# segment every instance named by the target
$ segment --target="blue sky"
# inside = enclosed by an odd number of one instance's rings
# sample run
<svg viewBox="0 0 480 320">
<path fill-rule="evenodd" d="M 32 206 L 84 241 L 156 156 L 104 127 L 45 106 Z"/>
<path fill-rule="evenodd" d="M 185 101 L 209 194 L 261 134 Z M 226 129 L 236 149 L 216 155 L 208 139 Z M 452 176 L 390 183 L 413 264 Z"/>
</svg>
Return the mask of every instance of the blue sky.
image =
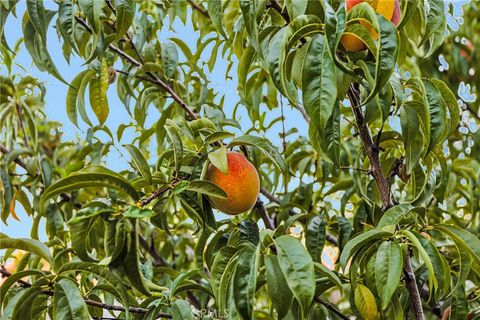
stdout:
<svg viewBox="0 0 480 320">
<path fill-rule="evenodd" d="M 65 100 L 67 92 L 67 86 L 45 72 L 40 72 L 33 64 L 30 56 L 23 45 L 15 61 L 26 68 L 27 72 L 45 82 L 47 91 L 45 111 L 49 119 L 63 123 L 64 140 L 72 140 L 85 137 L 88 126 L 79 120 L 80 129 L 75 127 L 67 117 L 65 106 Z M 225 81 L 225 75 L 227 64 L 219 53 L 215 68 L 209 76 L 210 84 L 220 95 L 225 95 L 225 111 L 227 117 L 231 116 L 234 106 L 239 100 L 237 92 L 236 66 L 229 72 L 233 79 Z M 62 76 L 69 82 L 87 66 L 82 66 L 83 61 L 72 55 L 69 65 L 65 60 L 62 53 L 61 45 L 54 28 L 50 26 L 47 38 L 49 52 Z M 108 92 L 110 111 L 106 124 L 115 135 L 116 129 L 120 124 L 130 122 L 130 117 L 116 95 L 116 85 L 111 85 Z M 121 170 L 129 167 L 128 162 L 129 157 L 120 144 L 131 142 L 136 135 L 132 129 L 126 129 L 121 142 L 116 142 L 117 148 L 112 148 L 110 153 L 106 160 L 106 166 L 114 170 Z M 174 24 L 173 31 L 164 28 L 157 36 L 162 41 L 166 41 L 173 36 L 180 38 L 188 44 L 192 51 L 196 51 L 196 44 L 199 34 L 193 31 L 190 22 L 185 26 L 178 19 Z M 22 221 L 18 222 L 10 218 L 7 226 L 0 222 L 0 231 L 14 237 L 29 237 L 31 218 L 26 216 L 21 207 L 17 206 L 17 213 Z M 22 37 L 21 19 L 25 10 L 25 2 L 20 1 L 17 6 L 17 18 L 10 16 L 5 26 L 5 34 L 8 42 L 11 46 Z M 293 110 L 285 104 L 286 131 L 295 126 L 301 135 L 307 135 L 307 126 L 305 121 L 296 110 Z M 461 5 L 467 2 L 467 0 L 454 0 L 454 16 L 447 14 L 447 20 L 450 28 L 456 31 L 458 23 L 464 22 L 457 17 L 461 15 Z M 281 130 L 281 123 L 277 123 L 268 134 L 268 139 L 276 145 L 282 145 L 278 134 Z M 244 129 L 251 128 L 251 123 L 245 111 L 242 107 L 237 114 L 237 119 Z M 155 108 L 151 107 L 147 119 L 146 127 L 150 126 L 158 119 L 159 115 Z M 279 108 L 267 113 L 267 123 L 281 114 Z M 204 51 L 202 57 L 205 61 L 209 58 L 213 44 L 209 44 L 209 49 Z M 53 9 L 57 8 L 54 1 L 45 1 L 45 7 Z M 90 113 L 90 119 L 94 121 L 95 117 Z M 267 111 L 264 105 L 262 111 Z M 40 225 L 40 230 L 45 229 Z M 16 71 L 23 73 L 20 69 Z M 294 139 L 295 135 L 289 138 Z M 151 159 L 153 164 L 155 159 Z"/>
</svg>

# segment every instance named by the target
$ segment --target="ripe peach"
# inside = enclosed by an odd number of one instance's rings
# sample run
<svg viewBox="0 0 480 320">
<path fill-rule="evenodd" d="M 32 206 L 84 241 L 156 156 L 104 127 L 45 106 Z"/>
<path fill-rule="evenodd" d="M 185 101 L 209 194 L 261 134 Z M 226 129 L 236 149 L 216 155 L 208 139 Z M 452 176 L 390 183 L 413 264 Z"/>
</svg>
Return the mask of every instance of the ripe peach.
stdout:
<svg viewBox="0 0 480 320">
<path fill-rule="evenodd" d="M 227 195 L 227 199 L 223 199 L 214 197 L 209 197 L 214 206 L 219 210 L 227 214 L 236 215 L 250 210 L 254 205 L 258 197 L 260 189 L 260 183 L 258 173 L 256 169 L 251 162 L 249 162 L 243 154 L 236 152 L 227 152 L 228 172 L 225 176 L 217 167 L 210 164 L 207 171 L 207 179 L 219 186 Z"/>
<path fill-rule="evenodd" d="M 400 23 L 401 13 L 400 7 L 399 0 L 366 0 L 369 4 L 374 8 L 376 12 L 380 14 L 387 19 L 391 20 L 396 27 Z M 347 33 L 342 36 L 340 41 L 346 50 L 351 52 L 355 52 L 360 51 L 365 49 L 365 43 L 358 37 L 352 34 Z M 365 1 L 365 0 L 350 0 L 346 0 L 346 7 L 347 11 L 351 10 L 354 6 Z M 371 36 L 375 39 L 378 39 L 378 34 L 368 22 L 363 22 L 359 22 L 366 27 L 370 32 Z"/>
</svg>

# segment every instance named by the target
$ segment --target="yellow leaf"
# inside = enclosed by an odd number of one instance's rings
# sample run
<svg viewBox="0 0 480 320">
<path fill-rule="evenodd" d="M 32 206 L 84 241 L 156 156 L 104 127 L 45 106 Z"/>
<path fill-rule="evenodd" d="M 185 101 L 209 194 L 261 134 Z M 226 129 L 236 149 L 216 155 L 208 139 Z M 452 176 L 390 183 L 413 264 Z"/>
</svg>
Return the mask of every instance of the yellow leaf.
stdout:
<svg viewBox="0 0 480 320">
<path fill-rule="evenodd" d="M 89 85 L 89 93 L 90 103 L 92 108 L 100 123 L 103 124 L 108 117 L 109 109 L 107 94 L 107 91 L 109 83 L 109 76 L 108 65 L 104 59 L 99 70 L 97 70 L 90 80 Z"/>
<path fill-rule="evenodd" d="M 364 285 L 358 284 L 355 289 L 354 297 L 355 305 L 362 318 L 366 320 L 376 320 L 378 317 L 377 305 L 374 296 L 370 290 Z"/>
</svg>

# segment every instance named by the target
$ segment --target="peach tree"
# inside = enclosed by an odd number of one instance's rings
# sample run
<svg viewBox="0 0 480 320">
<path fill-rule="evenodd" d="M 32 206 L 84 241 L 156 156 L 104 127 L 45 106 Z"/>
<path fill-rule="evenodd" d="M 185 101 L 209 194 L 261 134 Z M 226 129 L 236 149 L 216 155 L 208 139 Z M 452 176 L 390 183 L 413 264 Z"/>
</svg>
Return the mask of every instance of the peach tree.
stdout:
<svg viewBox="0 0 480 320">
<path fill-rule="evenodd" d="M 20 209 L 33 221 L 29 238 L 16 238 L 0 232 L 1 266 L 0 304 L 3 319 L 472 319 L 480 317 L 480 154 L 478 82 L 480 37 L 479 2 L 466 3 L 461 10 L 463 24 L 447 27 L 447 17 L 457 24 L 455 8 L 442 0 L 346 0 L 163 0 L 141 1 L 115 0 L 4 1 L 0 2 L 0 27 L 2 68 L 0 86 L 0 214 L 5 225 L 17 218 Z M 87 127 L 86 134 L 73 142 L 62 138 L 62 124 L 49 120 L 44 108 L 47 86 L 15 61 L 19 50 L 27 50 L 36 69 L 63 81 L 67 99 L 56 106 L 78 127 Z M 65 60 L 81 59 L 83 71 L 73 76 L 51 57 L 51 29 L 56 33 Z M 129 169 L 117 172 L 105 165 L 113 150 L 120 152 Z M 237 87 L 236 102 L 226 97 L 217 81 L 232 81 Z M 130 116 L 114 126 L 104 124 L 121 107 Z M 5 24 L 13 18 L 24 38 L 12 39 Z M 220 61 L 226 66 L 223 80 L 212 77 Z M 185 29 L 199 37 L 195 44 L 186 40 Z M 174 34 L 166 41 L 159 41 L 160 33 Z M 122 105 L 111 103 L 114 91 Z"/>
</svg>

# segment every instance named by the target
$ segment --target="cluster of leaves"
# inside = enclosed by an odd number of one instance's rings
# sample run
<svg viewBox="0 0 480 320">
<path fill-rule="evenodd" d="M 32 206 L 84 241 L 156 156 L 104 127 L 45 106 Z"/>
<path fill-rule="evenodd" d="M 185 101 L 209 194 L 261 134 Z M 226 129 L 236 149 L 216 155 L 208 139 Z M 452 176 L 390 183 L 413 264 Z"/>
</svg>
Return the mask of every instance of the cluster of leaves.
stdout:
<svg viewBox="0 0 480 320">
<path fill-rule="evenodd" d="M 60 125 L 47 120 L 43 111 L 45 88 L 39 80 L 16 73 L 14 59 L 23 42 L 9 47 L 3 27 L 8 16 L 16 15 L 17 0 L 0 3 L 1 64 L 8 70 L 1 78 L 0 111 L 2 162 L 0 167 L 2 220 L 15 219 L 18 202 L 33 220 L 31 239 L 15 239 L 0 233 L 0 249 L 6 249 L 5 260 L 16 250 L 27 251 L 13 273 L 0 288 L 4 319 L 72 319 L 101 318 L 107 311 L 118 318 L 137 319 L 209 317 L 239 319 L 328 319 L 353 315 L 366 319 L 401 319 L 423 308 L 428 317 L 450 312 L 452 320 L 479 316 L 480 276 L 480 166 L 478 155 L 479 136 L 468 136 L 468 148 L 457 142 L 467 139 L 458 128 L 471 118 L 461 110 L 456 93 L 451 91 L 457 81 L 469 81 L 470 69 L 457 62 L 447 75 L 431 71 L 442 51 L 457 59 L 454 32 L 444 41 L 447 27 L 443 0 L 401 1 L 402 20 L 397 28 L 363 2 L 346 13 L 344 1 L 257 0 L 223 1 L 185 1 L 61 0 L 49 11 L 40 0 L 27 0 L 22 20 L 23 41 L 36 67 L 65 82 L 47 50 L 47 31 L 54 23 L 67 62 L 73 54 L 84 60 L 85 68 L 67 84 L 66 114 L 75 125 L 89 127 L 84 141 L 62 142 Z M 223 190 L 205 179 L 207 164 L 226 168 L 226 150 L 234 148 L 245 153 L 258 169 L 267 205 L 259 200 L 251 211 L 227 220 L 216 214 L 206 196 L 226 197 Z M 232 116 L 224 107 L 225 101 L 209 80 L 220 54 L 227 63 L 226 79 L 236 65 L 239 99 Z M 102 165 L 111 148 L 125 142 L 124 131 L 132 126 L 136 136 L 123 145 L 131 160 L 131 169 L 116 173 Z M 173 27 L 177 18 L 200 34 L 194 52 L 181 38 L 173 37 L 164 44 L 157 39 L 158 32 Z M 107 93 L 113 82 L 130 119 L 113 130 L 104 125 L 110 112 Z M 302 115 L 309 128 L 307 137 L 299 136 L 297 126 L 284 130 L 283 102 Z M 467 34 L 466 27 L 478 31 L 478 4 L 472 2 L 465 11 L 466 22 L 459 33 L 478 43 L 478 33 Z M 350 33 L 366 42 L 366 51 L 346 53 L 339 42 L 343 33 Z M 339 248 L 339 263 L 324 265 L 325 246 Z M 269 132 L 281 123 L 283 146 L 274 146 Z M 245 110 L 253 125 L 248 129 L 235 119 L 239 109 Z M 39 222 L 46 221 L 47 243 L 39 241 Z M 149 128 L 146 119 L 152 107 L 161 115 Z M 478 63 L 478 45 L 463 63 Z M 105 143 L 96 137 L 102 131 L 110 140 Z M 280 110 L 282 114 L 272 120 L 266 115 Z M 88 106 L 97 119 L 89 119 Z"/>
</svg>

